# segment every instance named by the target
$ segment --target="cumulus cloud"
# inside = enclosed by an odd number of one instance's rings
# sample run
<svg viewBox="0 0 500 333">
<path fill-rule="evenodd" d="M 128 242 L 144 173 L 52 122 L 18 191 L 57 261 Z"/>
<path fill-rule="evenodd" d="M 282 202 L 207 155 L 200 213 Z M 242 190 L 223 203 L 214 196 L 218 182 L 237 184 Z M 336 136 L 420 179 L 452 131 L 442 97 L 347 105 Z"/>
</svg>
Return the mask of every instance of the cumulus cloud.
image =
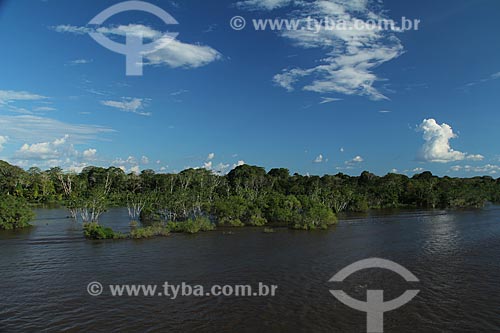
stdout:
<svg viewBox="0 0 500 333">
<path fill-rule="evenodd" d="M 154 49 L 143 54 L 145 65 L 164 65 L 173 68 L 195 68 L 203 66 L 222 58 L 222 55 L 216 50 L 209 46 L 204 45 L 187 43 L 174 39 L 170 36 L 165 36 L 163 32 L 159 31 L 147 26 L 139 24 L 131 24 L 127 25 L 120 25 L 108 27 L 101 27 L 94 29 L 87 27 L 81 27 L 69 25 L 60 25 L 51 28 L 57 32 L 66 33 L 71 33 L 79 35 L 87 34 L 93 32 L 98 32 L 108 36 L 124 36 L 128 35 L 141 36 L 146 39 L 153 40 L 155 44 Z"/>
<path fill-rule="evenodd" d="M 209 153 L 207 157 L 208 162 L 209 161 L 214 159 L 215 157 L 215 153 Z"/>
<path fill-rule="evenodd" d="M 68 143 L 69 135 L 65 135 L 65 136 L 59 139 L 49 142 L 43 142 L 30 144 L 26 143 L 16 152 L 16 158 L 28 160 L 52 160 L 59 159 L 63 157 L 73 157 L 77 155 L 77 153 L 72 144 Z"/>
<path fill-rule="evenodd" d="M 83 152 L 83 157 L 87 160 L 91 160 L 95 159 L 97 152 L 97 150 L 95 149 L 88 149 Z"/>
<path fill-rule="evenodd" d="M 354 166 L 365 161 L 364 160 L 361 156 L 357 155 L 359 156 L 355 156 L 353 159 L 346 161 L 345 160 L 345 164 L 349 166 Z"/>
<path fill-rule="evenodd" d="M 35 166 L 42 168 L 61 167 L 64 171 L 79 172 L 88 165 L 87 161 L 95 161 L 97 150 L 90 148 L 81 152 L 74 148 L 73 139 L 69 134 L 51 141 L 32 143 L 33 144 L 25 143 L 15 152 L 12 163 L 25 168 Z"/>
<path fill-rule="evenodd" d="M 138 166 L 134 166 L 130 168 L 130 172 L 136 174 L 140 174 L 140 167 Z"/>
<path fill-rule="evenodd" d="M 250 0 L 238 2 L 240 7 L 251 10 L 270 10 L 287 5 L 293 5 L 289 19 L 300 19 L 302 25 L 295 29 L 280 31 L 280 35 L 290 41 L 294 46 L 304 49 L 317 49 L 324 53 L 313 62 L 311 66 L 286 68 L 274 76 L 274 83 L 292 92 L 297 86 L 304 90 L 323 94 L 332 93 L 365 96 L 373 100 L 382 100 L 388 98 L 375 86 L 377 81 L 384 80 L 374 73 L 377 67 L 398 57 L 404 53 L 402 44 L 394 31 L 375 29 L 358 29 L 357 21 L 380 20 L 389 20 L 379 1 L 371 0 L 357 0 L 353 1 L 341 0 L 288 1 L 284 0 L 271 0 L 265 1 Z M 330 29 L 326 27 L 325 17 L 336 22 L 344 22 L 344 29 Z M 318 29 L 311 29 L 311 23 L 306 23 L 309 17 L 319 23 Z"/>
<path fill-rule="evenodd" d="M 54 159 L 60 157 L 61 153 L 58 150 L 62 140 L 64 142 L 67 137 L 62 139 L 58 139 L 53 142 L 46 142 L 30 144 L 25 143 L 17 153 L 17 157 L 25 159 Z"/>
<path fill-rule="evenodd" d="M 134 113 L 143 116 L 149 116 L 152 114 L 149 112 L 144 112 L 142 111 L 147 103 L 147 100 L 139 98 L 123 97 L 121 101 L 117 101 L 109 100 L 101 101 L 101 104 L 110 107 L 126 112 Z"/>
<path fill-rule="evenodd" d="M 484 156 L 477 154 L 470 155 L 453 149 L 450 144 L 450 140 L 458 137 L 457 136 L 449 124 L 444 123 L 442 124 L 438 124 L 435 119 L 424 119 L 418 129 L 419 131 L 423 132 L 423 138 L 425 142 L 419 154 L 419 159 L 427 162 L 444 163 L 465 160 L 465 159 L 478 161 L 484 159 Z"/>
<path fill-rule="evenodd" d="M 324 159 L 323 155 L 321 154 L 319 154 L 315 159 L 313 162 L 316 163 L 323 163 Z"/>
<path fill-rule="evenodd" d="M 212 168 L 212 161 L 207 161 L 209 162 L 205 162 L 203 167 L 208 170 L 211 170 Z"/>
<path fill-rule="evenodd" d="M 234 164 L 232 165 L 232 169 L 237 168 L 235 167 L 241 166 L 246 164 L 245 161 L 241 160 L 238 161 Z"/>
<path fill-rule="evenodd" d="M 117 158 L 112 161 L 111 164 L 121 169 L 125 172 L 138 174 L 141 170 L 141 167 L 150 163 L 150 158 L 144 155 L 140 158 L 136 158 L 135 156 L 129 156 L 125 159 L 121 158 Z M 156 163 L 157 165 L 161 163 L 162 162 L 158 160 Z"/>
<path fill-rule="evenodd" d="M 496 165 L 488 164 L 481 166 L 473 166 L 467 165 L 463 166 L 457 165 L 451 167 L 450 170 L 454 172 L 465 171 L 463 172 L 482 174 L 490 174 L 494 175 L 500 173 L 500 166 Z"/>
</svg>

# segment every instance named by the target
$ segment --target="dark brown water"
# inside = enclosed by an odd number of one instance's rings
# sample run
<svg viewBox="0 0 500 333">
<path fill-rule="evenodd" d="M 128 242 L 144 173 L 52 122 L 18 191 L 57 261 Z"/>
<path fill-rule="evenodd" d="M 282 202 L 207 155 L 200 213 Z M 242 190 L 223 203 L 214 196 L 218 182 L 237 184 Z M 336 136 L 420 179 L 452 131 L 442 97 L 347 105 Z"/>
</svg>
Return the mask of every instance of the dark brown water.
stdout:
<svg viewBox="0 0 500 333">
<path fill-rule="evenodd" d="M 61 330 L 96 332 L 168 331 L 231 332 L 365 332 L 366 315 L 340 303 L 329 293 L 329 289 L 343 289 L 354 298 L 366 299 L 366 289 L 385 289 L 386 299 L 395 298 L 408 289 L 421 289 L 420 295 L 401 308 L 385 314 L 385 332 L 500 332 L 500 207 L 491 206 L 483 210 L 471 211 L 426 211 L 381 213 L 342 220 L 336 228 L 325 232 L 301 232 L 284 229 L 272 234 L 263 234 L 261 229 L 237 229 L 230 235 L 218 231 L 191 236 L 181 235 L 142 241 L 85 241 L 82 237 L 81 226 L 67 219 L 65 210 L 39 210 L 34 229 L 18 232 L 0 232 L 0 332 L 56 331 Z M 276 297 L 180 297 L 174 300 L 164 297 L 112 297 L 106 291 L 99 297 L 89 296 L 85 288 L 90 281 L 98 281 L 104 284 L 156 284 L 185 282 L 193 285 L 256 284 L 260 282 L 279 285 Z M 392 260 L 406 267 L 420 279 L 420 283 L 411 285 L 393 272 L 371 269 L 358 272 L 339 285 L 327 282 L 340 269 L 356 261 L 371 257 L 378 257 Z M 125 210 L 111 210 L 101 220 L 105 224 L 126 232 L 128 223 Z"/>
</svg>

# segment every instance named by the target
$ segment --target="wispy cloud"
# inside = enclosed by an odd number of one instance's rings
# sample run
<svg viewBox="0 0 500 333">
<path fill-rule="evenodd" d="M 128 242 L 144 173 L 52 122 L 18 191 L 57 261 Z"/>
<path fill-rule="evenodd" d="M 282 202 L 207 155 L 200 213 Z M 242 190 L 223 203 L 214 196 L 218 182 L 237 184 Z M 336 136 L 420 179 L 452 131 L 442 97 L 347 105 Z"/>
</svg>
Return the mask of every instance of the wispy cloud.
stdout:
<svg viewBox="0 0 500 333">
<path fill-rule="evenodd" d="M 317 0 L 308 2 L 304 1 L 271 0 L 261 1 L 248 0 L 238 2 L 240 7 L 250 10 L 270 10 L 288 5 L 292 6 L 290 18 L 301 19 L 302 24 L 306 25 L 305 20 L 309 17 L 323 23 L 325 17 L 337 22 L 345 22 L 346 29 L 325 29 L 324 22 L 318 32 L 304 26 L 297 29 L 281 31 L 280 35 L 290 41 L 297 47 L 305 49 L 316 49 L 324 51 L 321 57 L 314 61 L 315 65 L 308 67 L 287 68 L 274 76 L 275 83 L 289 91 L 293 91 L 297 86 L 304 90 L 323 94 L 330 93 L 365 96 L 373 100 L 389 99 L 374 85 L 378 81 L 384 80 L 373 72 L 377 67 L 400 56 L 403 52 L 403 47 L 400 40 L 396 36 L 394 32 L 381 30 L 367 29 L 357 29 L 356 21 L 379 20 L 387 19 L 384 11 L 379 2 L 370 0 L 357 0 L 353 1 L 339 0 Z"/>
<path fill-rule="evenodd" d="M 57 109 L 53 107 L 46 106 L 42 106 L 40 107 L 35 107 L 33 110 L 36 112 L 45 112 L 56 111 Z"/>
<path fill-rule="evenodd" d="M 164 33 L 147 26 L 139 24 L 131 24 L 127 25 L 120 25 L 108 27 L 100 27 L 96 29 L 86 27 L 67 25 L 60 25 L 51 28 L 55 31 L 62 33 L 70 33 L 80 35 L 97 32 L 110 36 L 120 36 L 133 35 L 140 36 L 145 39 L 154 40 L 156 46 L 152 51 L 144 53 L 145 65 L 155 65 L 159 66 L 164 65 L 173 68 L 195 68 L 204 66 L 222 58 L 222 55 L 216 50 L 209 46 L 182 42 L 169 36 L 164 36 Z"/>
<path fill-rule="evenodd" d="M 77 59 L 68 62 L 68 65 L 80 65 L 92 63 L 94 61 L 91 59 Z"/>
<path fill-rule="evenodd" d="M 2 105 L 8 104 L 12 102 L 19 101 L 33 101 L 47 99 L 48 97 L 28 92 L 24 91 L 2 90 L 0 90 L 0 105 L 4 104 Z"/>
<path fill-rule="evenodd" d="M 133 113 L 143 116 L 151 116 L 151 112 L 144 112 L 142 111 L 147 104 L 148 100 L 139 98 L 123 97 L 121 101 L 113 101 L 111 100 L 101 101 L 101 104 L 110 107 L 117 109 L 121 111 Z"/>
<path fill-rule="evenodd" d="M 0 134 L 0 152 L 3 151 L 5 143 L 7 143 L 8 139 L 8 137 L 6 136 L 1 136 Z"/>
<path fill-rule="evenodd" d="M 189 91 L 185 89 L 182 89 L 175 91 L 169 94 L 172 96 L 178 96 L 189 92 Z"/>
<path fill-rule="evenodd" d="M 342 100 L 342 99 L 337 98 L 325 97 L 321 97 L 322 100 L 318 103 L 321 104 L 325 104 L 334 102 Z"/>
<path fill-rule="evenodd" d="M 12 116 L 0 115 L 0 127 L 2 130 L 2 135 L 8 136 L 11 141 L 37 142 L 44 141 L 50 141 L 62 137 L 66 135 L 70 135 L 74 143 L 86 143 L 90 141 L 103 139 L 101 135 L 109 134 L 115 132 L 113 129 L 96 125 L 72 124 L 45 117 L 29 115 Z"/>
<path fill-rule="evenodd" d="M 465 89 L 468 88 L 485 83 L 491 81 L 495 80 L 500 79 L 500 72 L 495 72 L 497 73 L 494 73 L 485 78 L 480 79 L 466 84 L 461 88 Z"/>
<path fill-rule="evenodd" d="M 236 3 L 236 5 L 240 8 L 248 10 L 272 10 L 289 5 L 294 1 L 291 0 L 244 0 Z"/>
</svg>

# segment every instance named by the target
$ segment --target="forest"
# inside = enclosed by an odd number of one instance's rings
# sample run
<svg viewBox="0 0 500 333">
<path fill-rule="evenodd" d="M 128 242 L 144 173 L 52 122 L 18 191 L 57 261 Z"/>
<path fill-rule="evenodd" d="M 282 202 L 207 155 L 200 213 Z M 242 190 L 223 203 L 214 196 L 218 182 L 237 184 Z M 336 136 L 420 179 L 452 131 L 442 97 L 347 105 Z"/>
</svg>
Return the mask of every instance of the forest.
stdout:
<svg viewBox="0 0 500 333">
<path fill-rule="evenodd" d="M 239 227 L 248 225 L 265 227 L 272 231 L 271 227 L 282 226 L 303 230 L 325 229 L 337 222 L 337 214 L 345 212 L 360 212 L 372 209 L 396 208 L 480 208 L 488 202 L 500 203 L 500 180 L 488 176 L 469 178 L 438 177 L 427 171 L 410 177 L 391 173 L 381 177 L 364 170 L 359 177 L 342 174 L 318 176 L 291 175 L 288 169 L 277 168 L 267 171 L 262 167 L 247 165 L 238 166 L 226 175 L 217 174 L 205 169 L 188 169 L 176 174 L 160 174 L 150 170 L 127 174 L 119 168 L 85 167 L 80 174 L 63 172 L 61 168 L 53 168 L 43 171 L 35 167 L 25 170 L 0 160 L 0 229 L 11 229 L 28 227 L 33 218 L 32 207 L 63 206 L 68 209 L 68 216 L 83 223 L 84 235 L 88 238 L 99 239 L 132 237 L 139 238 L 168 235 L 173 232 L 193 233 L 212 230 L 219 226 Z M 130 220 L 131 231 L 129 235 L 119 234 L 99 223 L 99 218 L 109 207 L 127 207 Z"/>
</svg>

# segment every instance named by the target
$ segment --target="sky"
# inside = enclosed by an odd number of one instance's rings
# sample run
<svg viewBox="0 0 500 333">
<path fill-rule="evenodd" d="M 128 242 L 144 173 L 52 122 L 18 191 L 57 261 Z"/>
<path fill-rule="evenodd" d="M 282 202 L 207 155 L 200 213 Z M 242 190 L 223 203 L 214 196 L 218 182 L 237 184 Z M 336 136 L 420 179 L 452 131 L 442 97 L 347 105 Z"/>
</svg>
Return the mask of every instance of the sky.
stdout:
<svg viewBox="0 0 500 333">
<path fill-rule="evenodd" d="M 147 2 L 168 13 L 178 24 L 167 24 L 155 14 L 136 10 L 116 13 L 97 26 L 88 23 L 102 11 L 121 2 L 112 0 L 0 0 L 0 159 L 27 169 L 34 166 L 44 169 L 60 165 L 64 170 L 78 172 L 90 165 L 119 167 L 130 173 L 152 168 L 157 172 L 178 172 L 187 168 L 206 168 L 222 174 L 241 164 L 259 165 L 269 169 L 281 166 L 302 174 L 360 174 L 365 169 L 379 175 L 395 172 L 410 175 L 428 170 L 435 174 L 463 177 L 500 174 L 500 113 L 500 25 L 498 18 L 500 3 L 496 0 L 349 0 L 183 0 L 152 0 Z M 90 36 L 97 33 L 122 45 L 136 37 L 152 47 L 142 53 L 142 75 L 126 75 L 126 56 L 106 48 Z M 370 20 L 392 20 L 399 23 L 402 17 L 419 21 L 418 30 L 328 29 L 325 22 L 345 22 L 346 26 Z M 255 29 L 254 22 L 267 19 L 301 23 L 298 29 Z M 303 29 L 307 18 L 317 23 L 318 30 Z M 244 18 L 247 26 L 241 27 L 236 16 Z"/>
</svg>

